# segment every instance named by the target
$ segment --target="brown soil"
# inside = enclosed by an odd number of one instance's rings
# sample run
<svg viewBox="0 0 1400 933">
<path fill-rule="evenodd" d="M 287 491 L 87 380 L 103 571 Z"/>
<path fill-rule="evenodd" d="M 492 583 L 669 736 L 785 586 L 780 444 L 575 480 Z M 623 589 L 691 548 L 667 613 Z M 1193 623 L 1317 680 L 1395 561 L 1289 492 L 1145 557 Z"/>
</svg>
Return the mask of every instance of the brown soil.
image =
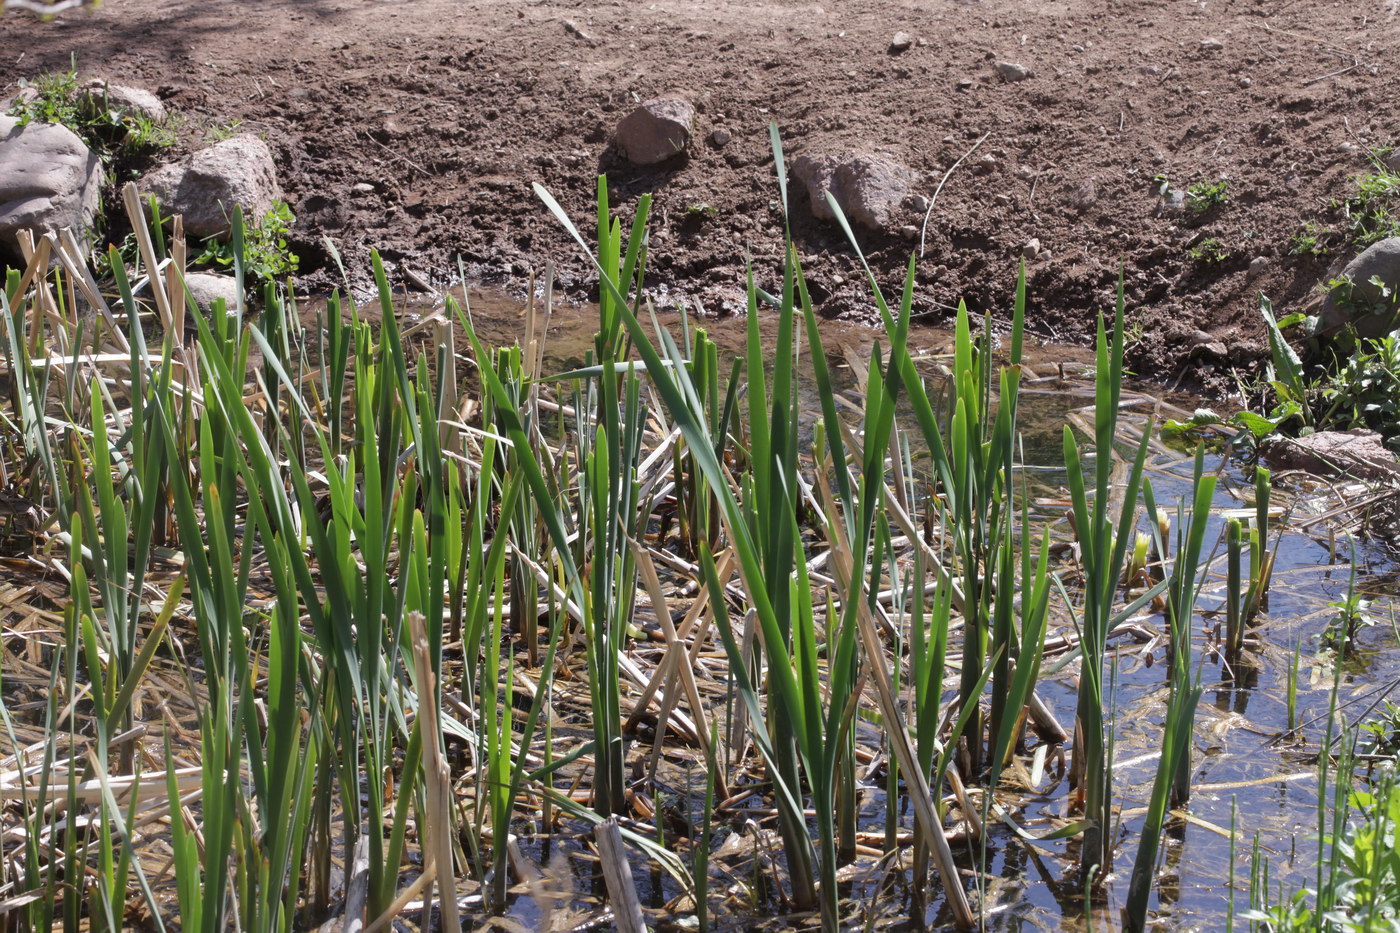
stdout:
<svg viewBox="0 0 1400 933">
<path fill-rule="evenodd" d="M 1083 341 L 1108 303 L 1122 262 L 1139 372 L 1156 377 L 1183 370 L 1199 379 L 1254 363 L 1264 352 L 1256 307 L 1260 289 L 1285 311 L 1302 306 L 1325 274 L 1328 260 L 1289 256 L 1290 238 L 1367 168 L 1366 149 L 1400 137 L 1393 69 L 1400 32 L 1395 0 L 834 0 L 825 5 L 779 0 L 522 0 L 109 0 L 102 8 L 44 24 L 17 13 L 0 18 L 0 85 L 76 62 L 81 72 L 151 87 L 199 126 L 235 120 L 272 144 L 299 224 L 299 249 L 310 288 L 333 283 L 321 236 L 330 235 L 353 269 L 377 246 L 399 282 L 407 269 L 440 282 L 455 277 L 459 255 L 470 279 L 519 286 L 551 257 L 576 295 L 588 293 L 589 268 L 529 187 L 542 182 L 588 231 L 597 174 L 607 172 L 615 205 L 628 210 L 641 192 L 656 192 L 650 280 L 664 299 L 698 299 L 710 312 L 741 308 L 744 255 L 770 276 L 780 255 L 781 220 L 766 127 L 777 120 L 789 157 L 812 144 L 884 150 L 916 170 L 925 195 L 982 134 L 990 134 L 974 157 L 951 174 L 933 209 L 920 268 L 919 311 L 941 317 L 961 297 L 976 311 L 1008 312 L 1020 249 L 1033 236 L 1053 254 L 1030 267 L 1030 321 L 1046 338 Z M 696 143 L 688 157 L 646 172 L 624 167 L 609 148 L 610 129 L 639 101 L 672 90 L 685 91 L 701 110 Z M 815 295 L 829 314 L 868 321 L 872 312 L 851 251 L 835 227 L 812 219 L 798 188 L 793 224 Z M 1157 175 L 1179 186 L 1228 178 L 1230 202 L 1200 219 L 1161 211 Z M 910 209 L 889 235 L 864 238 L 879 271 L 894 287 L 912 246 L 897 227 L 921 222 Z M 1222 241 L 1230 258 L 1207 265 L 1187 250 L 1208 236 Z M 996 60 L 1028 65 L 1036 77 L 1012 84 L 994 76 Z M 901 55 L 888 50 L 896 30 L 920 41 Z M 982 175 L 970 166 L 988 153 L 997 163 Z M 708 138 L 719 127 L 733 135 L 722 148 Z"/>
</svg>

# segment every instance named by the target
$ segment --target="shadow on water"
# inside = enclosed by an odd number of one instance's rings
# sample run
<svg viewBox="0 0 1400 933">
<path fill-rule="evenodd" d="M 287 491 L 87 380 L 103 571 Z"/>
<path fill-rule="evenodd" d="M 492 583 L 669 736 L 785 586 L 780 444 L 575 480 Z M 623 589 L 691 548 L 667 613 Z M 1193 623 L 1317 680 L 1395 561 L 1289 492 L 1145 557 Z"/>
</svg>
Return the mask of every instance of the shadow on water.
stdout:
<svg viewBox="0 0 1400 933">
<path fill-rule="evenodd" d="M 1169 815 L 1154 897 L 1154 919 L 1161 929 L 1223 930 L 1234 880 L 1236 913 L 1247 908 L 1251 848 L 1256 836 L 1275 885 L 1307 885 L 1317 852 L 1317 787 L 1313 757 L 1325 734 L 1333 667 L 1322 640 L 1336 601 L 1347 595 L 1352 552 L 1346 542 L 1290 529 L 1280 537 L 1273 587 L 1242 664 L 1233 672 L 1208 650 L 1210 632 L 1197 628 L 1194 652 L 1205 688 L 1192 747 L 1193 791 L 1189 811 Z M 986 856 L 991 880 L 984 901 L 989 930 L 1115 929 L 1155 772 L 1167 695 L 1164 641 L 1128 637 L 1116 641 L 1116 795 L 1122 806 L 1114 873 L 1103 898 L 1086 916 L 1084 891 L 1076 882 L 1074 839 L 1030 846 L 1002 825 L 990 829 Z M 1082 348 L 1028 347 L 1027 377 L 1018 410 L 1026 476 L 1040 517 L 1054 517 L 1052 532 L 1064 536 L 1063 470 L 1063 426 L 1092 403 L 1091 355 Z M 947 924 L 942 905 L 875 856 L 862 856 L 842 874 L 853 921 L 865 928 L 914 933 Z M 1343 668 L 1339 698 L 1355 720 L 1400 673 L 1400 652 L 1388 625 L 1362 631 L 1357 649 Z M 1039 781 L 1008 789 L 1019 799 L 1019 820 L 1034 833 L 1066 818 L 1070 794 L 1063 753 L 1052 749 Z M 856 402 L 862 370 L 880 331 L 825 322 L 822 338 L 838 392 Z M 547 373 L 581 366 L 592 343 L 597 313 L 590 308 L 560 307 L 550 319 L 545 352 Z M 490 345 L 509 345 L 524 337 L 526 316 L 518 300 L 489 292 L 471 292 L 468 298 L 478 335 Z M 1224 511 L 1252 506 L 1253 478 L 1250 466 L 1214 455 L 1207 466 L 1220 477 L 1206 542 L 1220 541 Z M 1358 582 L 1383 618 L 1400 590 L 1395 560 L 1376 545 L 1356 543 Z M 1148 468 L 1160 503 L 1168 506 L 1192 493 L 1191 459 L 1159 446 Z M 703 327 L 724 353 L 742 354 L 747 334 L 742 317 L 683 322 L 679 313 L 658 313 L 657 320 L 681 341 L 683 326 Z M 939 378 L 952 333 L 916 326 L 909 340 L 931 380 Z M 594 862 L 568 844 L 577 909 L 599 908 L 601 893 Z M 1222 615 L 1225 583 L 1223 547 L 1215 548 L 1198 612 L 1207 629 Z M 1043 697 L 1066 723 L 1073 717 L 1076 667 L 1072 664 L 1042 684 Z M 868 781 L 862 804 L 862 830 L 883 836 L 887 818 L 882 776 Z M 633 865 L 647 907 L 660 912 L 678 892 L 640 859 Z M 704 791 L 703 769 L 688 761 L 674 787 L 680 806 L 695 809 L 695 788 Z M 400 325 L 408 328 L 442 308 L 420 298 L 399 305 Z M 1289 734 L 1288 687 L 1294 650 L 1300 655 L 1295 731 Z M 530 896 L 517 898 L 510 917 L 528 927 L 541 916 Z M 819 404 L 808 368 L 802 387 L 804 403 L 816 418 Z M 1162 615 L 1149 613 L 1139 619 L 1144 633 L 1165 631 Z M 760 897 L 748 908 L 753 928 L 767 928 Z M 760 330 L 771 343 L 777 321 L 764 314 Z M 1145 414 L 1155 402 L 1149 387 L 1137 408 Z M 548 859 L 548 843 L 529 847 L 532 855 Z M 311 306 L 302 318 L 313 325 L 318 308 Z M 372 321 L 378 312 L 370 305 L 360 312 Z M 980 856 L 963 851 L 968 868 Z M 773 928 L 786 928 L 787 919 L 773 918 Z M 1061 632 L 1073 630 L 1062 612 Z"/>
</svg>

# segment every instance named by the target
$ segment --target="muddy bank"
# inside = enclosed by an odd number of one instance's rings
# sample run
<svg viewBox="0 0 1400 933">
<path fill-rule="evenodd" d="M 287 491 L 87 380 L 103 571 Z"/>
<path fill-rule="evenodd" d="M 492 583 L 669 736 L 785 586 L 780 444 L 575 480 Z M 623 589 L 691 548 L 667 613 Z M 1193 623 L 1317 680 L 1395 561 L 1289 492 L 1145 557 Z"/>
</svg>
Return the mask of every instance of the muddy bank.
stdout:
<svg viewBox="0 0 1400 933">
<path fill-rule="evenodd" d="M 590 270 L 529 189 L 539 180 L 582 222 L 591 216 L 596 175 L 607 171 L 616 205 L 627 211 L 642 192 L 656 192 L 651 270 L 665 300 L 696 302 L 715 314 L 741 307 L 743 256 L 770 272 L 780 254 L 781 222 L 766 126 L 777 120 L 790 156 L 827 147 L 871 149 L 909 168 L 911 195 L 930 198 L 950 167 L 987 137 L 945 183 L 928 217 L 917 309 L 936 321 L 962 297 L 977 311 L 1008 308 L 1017 262 L 1030 239 L 1041 245 L 1030 267 L 1031 325 L 1047 339 L 1084 341 L 1124 265 L 1137 372 L 1164 377 L 1185 370 L 1198 382 L 1255 364 L 1265 349 L 1255 307 L 1261 289 L 1284 311 L 1306 303 L 1334 257 L 1290 256 L 1294 235 L 1367 170 L 1366 147 L 1389 144 L 1400 129 L 1391 71 L 1397 45 L 1394 11 L 1378 0 L 1327 6 L 1289 2 L 1167 3 L 1150 0 L 1072 0 L 1028 6 L 1012 0 L 921 0 L 832 4 L 728 0 L 621 3 L 308 0 L 120 0 L 43 25 L 19 14 L 0 17 L 0 41 L 16 53 L 0 64 L 0 83 L 67 66 L 156 89 L 166 103 L 201 125 L 240 124 L 272 145 L 299 225 L 297 247 L 310 288 L 333 283 L 321 238 L 330 236 L 355 270 L 377 246 L 402 280 L 407 270 L 440 283 L 455 277 L 459 255 L 470 279 L 521 288 L 529 271 L 554 258 L 575 298 L 590 293 Z M 689 154 L 642 170 L 625 164 L 611 144 L 611 130 L 638 102 L 672 90 L 689 97 L 699 114 Z M 793 223 L 817 299 L 828 315 L 869 321 L 870 303 L 843 235 L 811 214 L 798 188 Z M 924 225 L 914 197 L 882 232 L 862 235 L 876 266 L 893 284 L 917 243 L 904 228 Z M 1227 202 L 1205 213 L 1175 209 L 1161 190 L 1228 180 Z M 1019 64 L 1032 76 L 1011 81 L 997 63 Z M 910 44 L 900 52 L 890 42 L 901 31 Z"/>
</svg>

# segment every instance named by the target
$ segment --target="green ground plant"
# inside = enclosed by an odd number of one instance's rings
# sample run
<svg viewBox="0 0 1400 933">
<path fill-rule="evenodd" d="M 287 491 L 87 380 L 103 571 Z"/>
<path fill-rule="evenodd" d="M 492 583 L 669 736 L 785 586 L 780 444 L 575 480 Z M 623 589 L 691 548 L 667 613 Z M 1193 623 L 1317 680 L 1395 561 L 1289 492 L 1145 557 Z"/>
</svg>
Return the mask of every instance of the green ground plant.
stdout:
<svg viewBox="0 0 1400 933">
<path fill-rule="evenodd" d="M 1187 255 L 1195 261 L 1207 265 L 1221 264 L 1230 258 L 1229 250 L 1219 238 L 1209 237 L 1204 239 L 1187 251 Z"/>
<path fill-rule="evenodd" d="M 155 122 L 143 114 L 113 107 L 102 92 L 83 93 L 76 65 L 68 71 L 49 73 L 35 78 L 19 80 L 20 93 L 8 112 L 23 125 L 33 122 L 60 124 L 69 128 L 108 164 L 132 170 L 145 164 L 154 154 L 175 144 L 178 140 L 170 122 Z"/>
<path fill-rule="evenodd" d="M 1203 215 L 1223 206 L 1228 202 L 1230 183 L 1225 178 L 1216 180 L 1204 180 L 1192 185 L 1186 189 L 1186 204 L 1189 211 L 1196 215 Z"/>
</svg>

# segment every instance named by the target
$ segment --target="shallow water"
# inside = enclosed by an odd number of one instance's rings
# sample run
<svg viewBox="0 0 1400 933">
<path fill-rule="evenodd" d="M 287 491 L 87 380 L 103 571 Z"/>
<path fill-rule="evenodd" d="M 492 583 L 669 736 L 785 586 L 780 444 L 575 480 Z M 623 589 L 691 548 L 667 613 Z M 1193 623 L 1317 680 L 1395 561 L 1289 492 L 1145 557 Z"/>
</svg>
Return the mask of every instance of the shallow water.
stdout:
<svg viewBox="0 0 1400 933">
<path fill-rule="evenodd" d="M 1192 757 L 1193 793 L 1188 816 L 1169 819 L 1153 906 L 1161 929 L 1224 929 L 1233 877 L 1236 912 L 1247 908 L 1251 848 L 1256 835 L 1274 884 L 1306 885 L 1316 857 L 1317 786 L 1311 757 L 1325 739 L 1332 668 L 1319 640 L 1333 612 L 1326 604 L 1347 594 L 1351 571 L 1350 544 L 1290 529 L 1280 539 L 1272 592 L 1237 677 L 1204 651 L 1224 587 L 1223 543 L 1218 546 L 1198 610 L 1194 652 L 1206 690 L 1198 713 Z M 1143 644 L 1129 638 L 1116 641 L 1116 798 L 1123 806 L 1114 874 L 1100 903 L 1086 916 L 1084 892 L 1075 881 L 1074 840 L 1029 846 L 1000 824 L 990 830 L 986 854 L 992 884 L 983 902 L 991 930 L 1115 929 L 1157 763 L 1155 755 L 1167 693 L 1163 643 Z M 1081 374 L 1092 358 L 1081 348 L 1027 347 L 1027 379 L 1018 410 L 1031 495 L 1054 499 L 1063 488 L 1062 428 L 1072 413 L 1092 404 L 1092 387 L 1081 376 L 1059 379 L 1064 370 Z M 908 884 L 864 858 L 851 869 L 848 890 L 863 926 L 911 931 L 948 922 L 938 899 L 919 910 Z M 1363 630 L 1340 683 L 1340 701 L 1356 719 L 1400 673 L 1400 653 L 1389 625 Z M 590 308 L 555 308 L 545 348 L 546 372 L 582 365 L 597 320 Z M 881 332 L 824 322 L 823 340 L 839 393 L 858 389 L 856 374 Z M 469 295 L 474 324 L 483 341 L 500 346 L 524 337 L 525 317 L 516 298 L 475 291 Z M 1052 754 L 1039 785 L 1025 790 L 1018 819 L 1034 833 L 1067 816 L 1068 781 Z M 1375 600 L 1373 611 L 1385 616 L 1397 593 L 1395 559 L 1377 545 L 1356 543 L 1357 585 Z M 1191 459 L 1162 449 L 1151 461 L 1150 476 L 1160 505 L 1169 510 L 1192 493 Z M 1206 466 L 1219 476 L 1214 512 L 1252 506 L 1253 477 L 1249 466 L 1213 455 Z M 1076 666 L 1071 664 L 1039 688 L 1063 724 L 1072 723 Z M 910 341 L 933 379 L 952 339 L 947 330 L 915 327 Z M 747 330 L 743 318 L 697 321 L 725 352 L 742 353 Z M 675 890 L 636 861 L 634 865 L 648 907 L 661 917 Z M 884 832 L 885 808 L 881 778 L 872 781 L 863 797 L 863 829 Z M 1301 728 L 1288 740 L 1287 685 L 1294 647 L 1302 654 L 1296 707 Z M 600 893 L 591 862 L 573 859 L 574 891 Z M 400 306 L 401 327 L 436 311 L 434 303 L 416 300 Z M 527 927 L 539 921 L 538 904 L 521 895 L 510 916 Z M 681 343 L 683 318 L 668 311 L 657 318 Z M 801 382 L 806 407 L 815 413 L 819 404 L 810 375 Z M 1216 514 L 1206 535 L 1207 548 L 1220 537 L 1224 519 Z M 597 901 L 583 894 L 574 906 L 597 917 Z M 1160 615 L 1146 614 L 1141 621 L 1151 631 L 1165 629 Z M 770 342 L 777 322 L 764 313 L 760 328 Z M 1279 489 L 1274 502 L 1288 507 L 1296 494 Z M 1295 497 L 1301 510 L 1317 491 L 1303 491 Z M 1150 388 L 1144 391 L 1144 412 L 1152 405 Z M 1239 830 L 1231 861 L 1231 827 Z M 1055 532 L 1068 533 L 1061 519 Z"/>
</svg>

